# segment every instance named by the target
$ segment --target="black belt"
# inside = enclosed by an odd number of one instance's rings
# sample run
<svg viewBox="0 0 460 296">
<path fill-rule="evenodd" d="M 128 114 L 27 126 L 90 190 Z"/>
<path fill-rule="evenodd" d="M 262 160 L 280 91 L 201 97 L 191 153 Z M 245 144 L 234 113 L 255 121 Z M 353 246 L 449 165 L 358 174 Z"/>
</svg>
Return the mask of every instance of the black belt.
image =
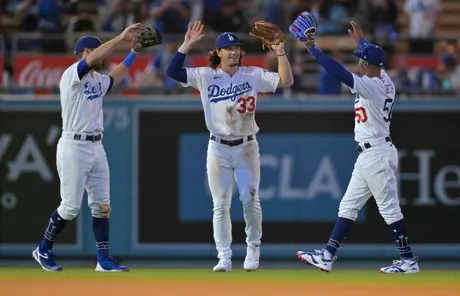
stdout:
<svg viewBox="0 0 460 296">
<path fill-rule="evenodd" d="M 362 148 L 359 144 L 357 147 L 358 152 L 360 153 L 364 151 L 366 149 L 368 149 L 372 147 L 372 145 L 368 142 L 366 142 L 363 144 L 364 148 Z M 391 142 L 392 140 L 389 136 L 384 138 L 386 142 Z"/>
<path fill-rule="evenodd" d="M 102 138 L 102 134 L 93 135 L 89 135 L 75 134 L 74 136 L 74 140 L 82 140 L 83 138 L 87 141 L 89 141 L 96 142 L 101 140 Z"/>
<path fill-rule="evenodd" d="M 210 139 L 219 143 L 230 146 L 237 146 L 243 143 L 244 143 L 244 138 L 239 139 L 235 140 L 229 140 L 219 139 L 219 141 L 215 135 L 212 135 Z M 247 142 L 254 140 L 254 136 L 252 135 L 251 135 L 247 137 Z"/>
</svg>

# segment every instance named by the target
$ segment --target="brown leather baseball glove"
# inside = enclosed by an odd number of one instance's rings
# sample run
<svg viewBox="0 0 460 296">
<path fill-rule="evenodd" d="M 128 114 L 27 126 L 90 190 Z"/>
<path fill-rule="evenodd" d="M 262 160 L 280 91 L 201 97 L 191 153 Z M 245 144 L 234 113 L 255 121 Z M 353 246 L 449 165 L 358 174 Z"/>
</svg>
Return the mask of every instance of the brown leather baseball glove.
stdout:
<svg viewBox="0 0 460 296">
<path fill-rule="evenodd" d="M 260 40 L 263 44 L 263 48 L 267 47 L 271 50 L 273 50 L 271 46 L 281 44 L 279 43 L 285 42 L 286 38 L 282 31 L 274 24 L 266 21 L 257 21 L 254 25 L 251 32 L 250 31 L 250 36 L 254 37 Z"/>
</svg>

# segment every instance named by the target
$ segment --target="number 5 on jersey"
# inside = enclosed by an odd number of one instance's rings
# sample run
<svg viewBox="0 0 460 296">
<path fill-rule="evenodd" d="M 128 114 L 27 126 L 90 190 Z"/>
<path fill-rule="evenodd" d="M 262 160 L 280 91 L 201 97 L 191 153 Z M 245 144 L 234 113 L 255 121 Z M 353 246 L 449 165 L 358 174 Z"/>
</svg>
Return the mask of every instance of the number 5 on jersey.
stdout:
<svg viewBox="0 0 460 296">
<path fill-rule="evenodd" d="M 244 98 L 242 97 L 237 100 L 238 106 L 238 108 L 236 109 L 239 113 L 252 112 L 255 110 L 255 97 L 251 96 L 247 97 L 249 98 Z"/>
<path fill-rule="evenodd" d="M 392 99 L 386 99 L 384 105 L 383 111 L 386 112 L 387 112 L 387 117 L 384 116 L 383 118 L 385 122 L 387 122 L 391 121 L 392 117 L 392 113 L 394 104 L 394 100 Z M 390 104 L 390 106 L 387 105 Z"/>
</svg>

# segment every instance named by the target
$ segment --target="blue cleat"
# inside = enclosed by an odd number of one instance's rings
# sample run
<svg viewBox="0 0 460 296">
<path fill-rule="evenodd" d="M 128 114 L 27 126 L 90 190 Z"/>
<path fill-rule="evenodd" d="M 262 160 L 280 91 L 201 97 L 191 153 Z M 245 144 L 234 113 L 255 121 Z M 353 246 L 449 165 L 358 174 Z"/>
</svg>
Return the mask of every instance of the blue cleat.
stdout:
<svg viewBox="0 0 460 296">
<path fill-rule="evenodd" d="M 126 266 L 119 265 L 116 259 L 110 256 L 103 258 L 97 258 L 97 266 L 95 270 L 101 272 L 124 272 L 129 271 L 129 268 L 125 267 Z"/>
<path fill-rule="evenodd" d="M 54 255 L 52 251 L 50 250 L 45 252 L 41 252 L 39 251 L 39 247 L 37 247 L 32 253 L 33 258 L 39 263 L 43 270 L 48 271 L 54 272 L 55 271 L 61 271 L 63 270 L 61 266 L 57 265 L 57 264 L 54 259 Z"/>
</svg>

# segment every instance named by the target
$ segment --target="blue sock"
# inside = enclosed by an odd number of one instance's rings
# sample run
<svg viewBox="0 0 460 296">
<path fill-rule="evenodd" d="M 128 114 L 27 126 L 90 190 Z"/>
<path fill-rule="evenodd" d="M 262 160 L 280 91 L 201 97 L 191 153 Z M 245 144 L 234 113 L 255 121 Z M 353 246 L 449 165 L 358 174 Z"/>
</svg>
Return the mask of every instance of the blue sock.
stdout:
<svg viewBox="0 0 460 296">
<path fill-rule="evenodd" d="M 408 259 L 414 258 L 413 257 L 413 255 L 409 241 L 406 230 L 404 219 L 402 219 L 389 225 L 391 232 L 394 237 L 401 258 Z"/>
<path fill-rule="evenodd" d="M 51 250 L 53 246 L 55 240 L 57 236 L 62 230 L 65 226 L 67 221 L 62 218 L 58 213 L 56 209 L 52 214 L 50 218 L 49 222 L 46 228 L 44 236 L 40 244 L 39 249 L 40 252 L 45 252 Z"/>
<path fill-rule="evenodd" d="M 104 258 L 108 256 L 109 256 L 109 219 L 107 218 L 99 218 L 93 217 L 93 230 L 96 242 L 97 253 L 97 257 L 100 258 Z"/>
<path fill-rule="evenodd" d="M 327 244 L 325 248 L 333 257 L 344 240 L 346 236 L 354 221 L 346 218 L 339 217 L 337 220 L 331 235 Z"/>
</svg>

